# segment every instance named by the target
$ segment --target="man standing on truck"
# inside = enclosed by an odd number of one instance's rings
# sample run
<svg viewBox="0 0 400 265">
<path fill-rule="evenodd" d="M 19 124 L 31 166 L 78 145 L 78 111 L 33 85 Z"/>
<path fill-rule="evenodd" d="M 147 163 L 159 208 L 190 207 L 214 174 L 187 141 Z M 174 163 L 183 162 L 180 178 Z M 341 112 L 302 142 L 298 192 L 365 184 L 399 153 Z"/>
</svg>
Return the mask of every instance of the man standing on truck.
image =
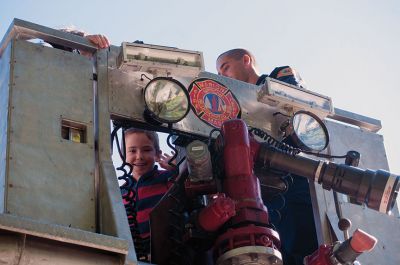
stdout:
<svg viewBox="0 0 400 265">
<path fill-rule="evenodd" d="M 298 86 L 305 89 L 305 85 L 299 74 L 292 68 L 288 66 L 277 67 L 268 75 L 264 74 L 260 75 L 256 65 L 256 61 L 254 56 L 247 50 L 239 48 L 227 51 L 221 54 L 217 59 L 216 63 L 218 74 L 224 76 L 245 82 L 252 84 L 259 85 L 263 84 L 265 82 L 265 78 L 268 77 L 279 80 L 285 82 L 289 84 Z"/>
<path fill-rule="evenodd" d="M 310 194 L 308 180 L 300 176 L 296 176 L 292 175 L 288 182 L 289 186 L 287 192 L 278 196 L 270 197 L 263 197 L 264 204 L 266 205 L 270 214 L 270 220 L 279 232 L 282 244 L 281 248 L 283 259 L 285 265 L 298 265 L 303 264 L 303 258 L 312 253 L 318 248 Z M 218 74 L 255 85 L 263 85 L 267 76 L 305 89 L 304 82 L 294 69 L 288 66 L 278 67 L 273 70 L 269 75 L 264 74 L 260 75 L 256 65 L 255 57 L 248 51 L 244 49 L 233 49 L 223 53 L 217 58 L 216 63 Z"/>
</svg>

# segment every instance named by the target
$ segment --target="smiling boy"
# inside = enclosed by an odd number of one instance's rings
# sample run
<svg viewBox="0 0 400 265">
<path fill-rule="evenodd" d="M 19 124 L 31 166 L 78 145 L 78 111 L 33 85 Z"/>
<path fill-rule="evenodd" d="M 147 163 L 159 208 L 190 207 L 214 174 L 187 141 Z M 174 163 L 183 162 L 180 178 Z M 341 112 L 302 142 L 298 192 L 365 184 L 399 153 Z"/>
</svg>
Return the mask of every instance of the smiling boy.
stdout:
<svg viewBox="0 0 400 265">
<path fill-rule="evenodd" d="M 172 184 L 174 175 L 171 171 L 159 170 L 155 163 L 159 162 L 160 166 L 169 170 L 173 170 L 173 166 L 168 165 L 167 160 L 169 156 L 163 155 L 159 145 L 159 139 L 156 132 L 143 130 L 134 128 L 130 128 L 125 131 L 126 160 L 132 167 L 132 175 L 129 179 L 130 184 L 128 182 L 121 186 L 121 191 L 128 218 L 129 223 L 137 254 L 139 260 L 144 261 L 148 261 L 150 252 L 150 228 L 149 217 L 152 210 L 164 195 Z"/>
</svg>

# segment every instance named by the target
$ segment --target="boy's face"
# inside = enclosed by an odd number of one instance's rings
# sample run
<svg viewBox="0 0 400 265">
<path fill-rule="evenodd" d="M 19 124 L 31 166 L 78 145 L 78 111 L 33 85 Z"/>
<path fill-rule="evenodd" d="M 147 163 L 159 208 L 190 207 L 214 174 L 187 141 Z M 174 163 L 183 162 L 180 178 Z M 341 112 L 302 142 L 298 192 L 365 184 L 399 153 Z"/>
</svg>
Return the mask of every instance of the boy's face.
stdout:
<svg viewBox="0 0 400 265">
<path fill-rule="evenodd" d="M 135 132 L 125 136 L 126 150 L 126 162 L 133 166 L 133 177 L 137 180 L 144 174 L 152 170 L 156 161 L 159 161 L 160 157 L 160 153 L 155 148 L 154 144 L 145 133 L 140 133 Z"/>
</svg>

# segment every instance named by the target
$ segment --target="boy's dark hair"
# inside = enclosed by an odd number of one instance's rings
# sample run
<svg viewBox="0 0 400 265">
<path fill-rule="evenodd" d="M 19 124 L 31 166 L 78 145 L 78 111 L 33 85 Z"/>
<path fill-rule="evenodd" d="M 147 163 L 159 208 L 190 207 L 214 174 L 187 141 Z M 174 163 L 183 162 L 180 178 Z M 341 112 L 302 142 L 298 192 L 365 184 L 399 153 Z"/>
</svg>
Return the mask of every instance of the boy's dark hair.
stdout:
<svg viewBox="0 0 400 265">
<path fill-rule="evenodd" d="M 124 131 L 125 138 L 128 135 L 136 133 L 142 133 L 144 134 L 152 141 L 154 146 L 156 150 L 156 152 L 161 152 L 161 151 L 159 143 L 159 138 L 157 132 L 153 131 L 143 130 L 145 129 L 140 129 L 133 127 L 131 127 L 127 129 Z"/>
</svg>

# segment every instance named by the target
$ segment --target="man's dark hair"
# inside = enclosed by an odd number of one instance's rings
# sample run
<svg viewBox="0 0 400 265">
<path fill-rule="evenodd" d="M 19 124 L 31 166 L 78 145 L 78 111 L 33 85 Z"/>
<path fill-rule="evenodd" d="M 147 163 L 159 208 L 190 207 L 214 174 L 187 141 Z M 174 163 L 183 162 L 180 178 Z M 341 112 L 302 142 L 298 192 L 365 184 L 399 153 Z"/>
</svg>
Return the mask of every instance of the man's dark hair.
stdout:
<svg viewBox="0 0 400 265">
<path fill-rule="evenodd" d="M 232 49 L 227 51 L 223 53 L 218 56 L 217 60 L 222 57 L 224 56 L 228 56 L 236 60 L 240 60 L 245 55 L 249 55 L 252 60 L 252 61 L 255 66 L 256 62 L 255 58 L 252 53 L 245 49 L 239 48 L 235 48 L 237 49 Z"/>
</svg>

